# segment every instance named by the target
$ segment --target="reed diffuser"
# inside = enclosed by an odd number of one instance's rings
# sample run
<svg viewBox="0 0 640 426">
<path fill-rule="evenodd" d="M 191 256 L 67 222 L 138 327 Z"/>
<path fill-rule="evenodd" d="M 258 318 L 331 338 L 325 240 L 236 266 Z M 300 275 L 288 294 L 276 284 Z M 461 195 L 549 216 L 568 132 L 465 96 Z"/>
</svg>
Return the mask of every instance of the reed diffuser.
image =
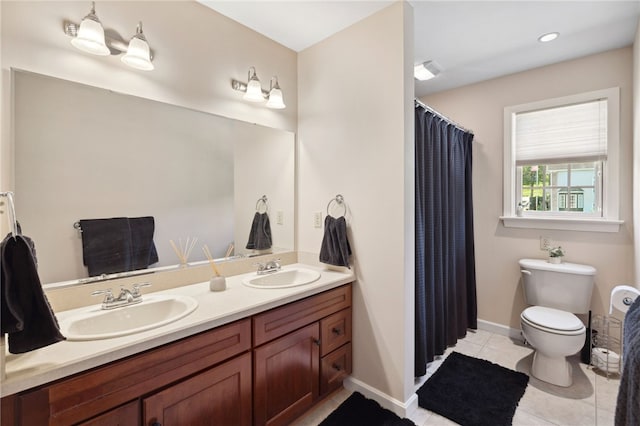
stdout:
<svg viewBox="0 0 640 426">
<path fill-rule="evenodd" d="M 184 245 L 181 237 L 179 240 L 179 246 L 175 244 L 174 240 L 170 240 L 170 243 L 179 260 L 181 267 L 185 267 L 188 263 L 188 259 L 198 239 L 197 237 L 192 238 L 188 236 Z"/>
<path fill-rule="evenodd" d="M 205 244 L 202 249 L 207 258 L 212 269 L 214 275 L 210 280 L 210 291 L 222 291 L 226 289 L 226 281 L 225 277 L 221 275 L 217 267 L 209 249 L 207 245 Z"/>
</svg>

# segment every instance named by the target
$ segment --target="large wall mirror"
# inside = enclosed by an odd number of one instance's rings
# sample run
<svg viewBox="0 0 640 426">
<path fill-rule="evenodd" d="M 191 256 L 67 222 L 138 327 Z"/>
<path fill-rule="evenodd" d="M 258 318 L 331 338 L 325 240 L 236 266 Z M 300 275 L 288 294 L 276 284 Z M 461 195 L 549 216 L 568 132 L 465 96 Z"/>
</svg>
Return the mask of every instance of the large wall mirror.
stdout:
<svg viewBox="0 0 640 426">
<path fill-rule="evenodd" d="M 179 264 L 178 259 L 170 243 L 198 239 L 189 258 L 190 263 L 205 260 L 202 246 L 206 244 L 216 259 L 225 256 L 233 243 L 233 255 L 242 256 L 261 253 L 245 248 L 256 210 L 264 213 L 265 205 L 257 200 L 266 195 L 272 235 L 272 252 L 294 250 L 294 133 L 261 126 L 24 71 L 12 70 L 14 121 L 14 183 L 17 218 L 25 235 L 34 239 L 41 282 L 48 284 L 83 279 L 89 276 L 83 261 L 82 235 L 73 225 L 80 220 L 122 217 L 153 217 L 155 224 L 154 240 L 159 260 L 150 267 L 162 267 Z"/>
</svg>

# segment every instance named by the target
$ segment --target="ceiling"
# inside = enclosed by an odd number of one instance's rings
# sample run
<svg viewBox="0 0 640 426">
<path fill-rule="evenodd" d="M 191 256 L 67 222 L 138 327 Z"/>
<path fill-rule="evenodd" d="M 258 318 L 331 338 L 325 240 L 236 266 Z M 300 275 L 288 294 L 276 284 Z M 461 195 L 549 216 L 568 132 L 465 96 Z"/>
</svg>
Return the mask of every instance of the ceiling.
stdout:
<svg viewBox="0 0 640 426">
<path fill-rule="evenodd" d="M 631 45 L 634 39 L 640 17 L 640 0 L 624 1 L 605 0 L 598 1 L 441 1 L 409 0 L 414 10 L 414 64 L 433 59 L 443 71 L 436 78 L 424 82 L 416 81 L 415 92 L 419 96 L 587 55 Z M 318 1 L 306 0 L 273 1 L 265 0 L 239 1 L 197 0 L 209 7 L 296 51 L 301 51 L 314 44 L 393 3 L 387 0 Z M 555 31 L 561 33 L 557 40 L 542 44 L 536 40 L 542 34 Z"/>
</svg>

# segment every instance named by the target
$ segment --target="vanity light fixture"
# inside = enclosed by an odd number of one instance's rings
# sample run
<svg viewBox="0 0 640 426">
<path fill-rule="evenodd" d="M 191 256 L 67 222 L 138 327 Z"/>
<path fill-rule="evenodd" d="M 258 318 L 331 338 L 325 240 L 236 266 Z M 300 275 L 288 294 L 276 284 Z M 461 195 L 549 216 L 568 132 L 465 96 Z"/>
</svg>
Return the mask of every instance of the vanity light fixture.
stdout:
<svg viewBox="0 0 640 426">
<path fill-rule="evenodd" d="M 284 104 L 282 91 L 279 86 L 277 76 L 274 76 L 270 82 L 270 88 L 268 100 L 266 104 L 267 107 L 275 109 L 283 109 L 287 106 Z M 273 83 L 275 79 L 275 84 Z"/>
<path fill-rule="evenodd" d="M 150 49 L 142 30 L 142 22 L 139 23 L 136 30 L 136 34 L 132 37 L 129 43 L 126 54 L 121 58 L 122 62 L 134 68 L 142 70 L 153 70 L 154 66 L 151 61 L 150 54 Z"/>
<path fill-rule="evenodd" d="M 95 13 L 95 2 L 92 2 L 92 6 L 90 12 L 83 19 L 77 31 L 76 37 L 71 40 L 71 44 L 78 49 L 91 54 L 103 56 L 109 55 L 110 51 L 105 42 L 105 37 L 104 30 L 100 21 Z"/>
<path fill-rule="evenodd" d="M 428 61 L 414 66 L 414 78 L 421 81 L 425 81 L 433 78 L 437 76 L 441 72 L 441 68 L 433 61 Z"/>
<path fill-rule="evenodd" d="M 283 99 L 283 94 L 278 82 L 277 76 L 273 77 L 270 82 L 270 88 L 268 92 L 262 89 L 261 85 L 256 72 L 255 67 L 250 67 L 248 73 L 248 84 L 234 79 L 231 81 L 233 89 L 238 91 L 245 92 L 242 99 L 253 102 L 263 102 L 267 100 L 266 106 L 275 109 L 282 109 L 286 108 Z"/>
<path fill-rule="evenodd" d="M 559 33 L 557 32 L 552 32 L 541 35 L 538 39 L 538 41 L 544 43 L 552 41 L 559 37 Z"/>
<path fill-rule="evenodd" d="M 95 2 L 92 2 L 91 12 L 82 20 L 80 25 L 66 21 L 64 23 L 64 31 L 66 35 L 72 37 L 71 44 L 75 47 L 87 53 L 104 56 L 126 54 L 121 58 L 122 62 L 131 67 L 142 70 L 153 70 L 155 66 L 150 62 L 153 56 L 146 39 L 142 31 L 142 23 L 140 22 L 134 35 L 127 44 L 116 32 L 110 31 L 107 36 L 100 21 L 95 14 Z"/>
</svg>

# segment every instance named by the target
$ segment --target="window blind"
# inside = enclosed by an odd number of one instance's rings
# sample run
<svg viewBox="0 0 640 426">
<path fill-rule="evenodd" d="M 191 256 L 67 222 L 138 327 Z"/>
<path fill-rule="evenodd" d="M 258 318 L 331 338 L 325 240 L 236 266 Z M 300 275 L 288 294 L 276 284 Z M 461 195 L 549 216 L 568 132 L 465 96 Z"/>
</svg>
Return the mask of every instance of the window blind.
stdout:
<svg viewBox="0 0 640 426">
<path fill-rule="evenodd" d="M 515 139 L 516 165 L 552 163 L 563 163 L 605 160 L 607 155 L 607 103 L 606 99 L 541 110 L 515 113 Z"/>
</svg>

